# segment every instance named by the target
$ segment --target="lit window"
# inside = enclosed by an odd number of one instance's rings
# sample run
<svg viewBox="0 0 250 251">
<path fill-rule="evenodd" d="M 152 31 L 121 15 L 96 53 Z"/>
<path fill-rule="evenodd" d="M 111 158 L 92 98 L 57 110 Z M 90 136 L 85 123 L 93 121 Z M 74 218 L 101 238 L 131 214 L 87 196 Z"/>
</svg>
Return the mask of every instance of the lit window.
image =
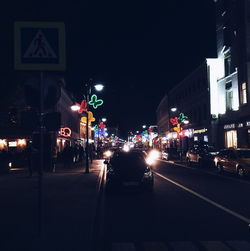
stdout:
<svg viewBox="0 0 250 251">
<path fill-rule="evenodd" d="M 247 87 L 246 83 L 242 83 L 241 86 L 241 91 L 240 96 L 241 100 L 241 104 L 246 104 L 247 102 Z"/>
</svg>

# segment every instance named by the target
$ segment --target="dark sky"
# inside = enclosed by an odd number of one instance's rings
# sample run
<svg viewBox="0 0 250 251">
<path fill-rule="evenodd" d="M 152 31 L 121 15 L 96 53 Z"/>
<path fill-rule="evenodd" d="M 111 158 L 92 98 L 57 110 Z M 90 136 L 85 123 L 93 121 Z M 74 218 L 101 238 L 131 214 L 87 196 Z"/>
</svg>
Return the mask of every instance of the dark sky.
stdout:
<svg viewBox="0 0 250 251">
<path fill-rule="evenodd" d="M 67 58 L 67 68 L 64 74 L 68 88 L 80 98 L 79 93 L 84 92 L 84 84 L 92 77 L 94 81 L 104 82 L 105 90 L 100 96 L 104 101 L 104 105 L 96 111 L 96 117 L 107 117 L 109 126 L 119 126 L 125 135 L 130 130 L 139 130 L 143 124 L 156 124 L 155 111 L 161 99 L 170 88 L 184 78 L 208 57 L 216 56 L 215 33 L 214 2 L 210 0 L 168 1 L 164 0 L 156 1 L 117 1 L 49 1 L 10 1 L 2 3 L 0 19 L 1 23 L 0 29 L 1 33 L 0 39 L 1 51 L 0 55 L 3 87 L 12 86 L 17 79 L 13 77 L 17 73 L 13 71 L 13 21 L 61 21 L 65 23 L 66 30 Z"/>
</svg>

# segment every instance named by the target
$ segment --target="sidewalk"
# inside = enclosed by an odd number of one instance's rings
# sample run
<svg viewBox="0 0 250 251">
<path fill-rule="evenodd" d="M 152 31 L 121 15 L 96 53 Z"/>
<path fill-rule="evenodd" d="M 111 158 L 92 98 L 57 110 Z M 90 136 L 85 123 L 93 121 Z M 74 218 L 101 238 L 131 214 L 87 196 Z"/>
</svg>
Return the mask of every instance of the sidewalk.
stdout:
<svg viewBox="0 0 250 251">
<path fill-rule="evenodd" d="M 37 237 L 38 229 L 38 178 L 37 174 L 29 178 L 25 172 L 21 173 L 12 173 L 8 175 L 0 176 L 0 198 L 1 202 L 0 213 L 0 251 L 10 251 L 23 250 L 27 251 L 34 250 L 58 251 L 71 250 L 84 250 L 88 251 L 90 248 L 91 232 L 97 199 L 97 187 L 99 174 L 103 164 L 103 160 L 94 160 L 90 168 L 90 173 L 86 175 L 84 167 L 80 165 L 75 166 L 71 169 L 66 169 L 61 166 L 57 166 L 55 173 L 44 173 L 43 179 L 42 200 L 43 205 L 42 210 L 42 219 L 43 227 L 41 243 Z"/>
</svg>

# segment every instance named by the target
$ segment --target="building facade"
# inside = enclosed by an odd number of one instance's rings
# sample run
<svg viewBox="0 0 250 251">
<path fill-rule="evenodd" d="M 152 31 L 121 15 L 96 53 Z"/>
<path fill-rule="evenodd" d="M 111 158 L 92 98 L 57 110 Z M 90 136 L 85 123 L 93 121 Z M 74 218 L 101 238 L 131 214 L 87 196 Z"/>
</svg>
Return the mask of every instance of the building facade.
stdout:
<svg viewBox="0 0 250 251">
<path fill-rule="evenodd" d="M 250 116 L 249 97 L 250 89 L 249 85 L 250 75 L 250 66 L 249 62 L 250 58 L 250 0 L 229 0 L 225 1 L 219 0 L 215 1 L 216 11 L 217 54 L 217 58 L 213 62 L 213 74 L 216 78 L 217 88 L 214 89 L 215 97 L 211 102 L 211 107 L 213 105 L 212 116 L 217 119 L 218 127 L 218 134 L 220 145 L 220 147 L 250 147 Z"/>
<path fill-rule="evenodd" d="M 194 145 L 194 141 L 203 141 L 214 144 L 211 132 L 212 128 L 211 128 L 210 105 L 210 100 L 208 66 L 207 61 L 205 61 L 183 80 L 172 88 L 162 99 L 157 109 L 157 120 L 159 135 L 162 144 L 166 147 L 174 147 L 185 150 Z"/>
<path fill-rule="evenodd" d="M 170 107 L 176 107 L 179 111 L 187 115 L 190 123 L 184 127 L 192 130 L 186 133 L 193 141 L 200 140 L 206 141 L 210 144 L 218 148 L 241 147 L 250 147 L 250 109 L 249 98 L 250 88 L 249 84 L 250 76 L 250 0 L 215 0 L 216 20 L 216 32 L 217 58 L 209 58 L 184 80 L 174 87 L 161 102 L 157 110 L 157 115 L 159 128 L 166 124 L 166 132 L 172 129 L 168 121 L 171 119 Z M 164 106 L 167 111 L 165 115 L 161 112 Z M 164 133 L 164 129 L 160 134 Z"/>
</svg>

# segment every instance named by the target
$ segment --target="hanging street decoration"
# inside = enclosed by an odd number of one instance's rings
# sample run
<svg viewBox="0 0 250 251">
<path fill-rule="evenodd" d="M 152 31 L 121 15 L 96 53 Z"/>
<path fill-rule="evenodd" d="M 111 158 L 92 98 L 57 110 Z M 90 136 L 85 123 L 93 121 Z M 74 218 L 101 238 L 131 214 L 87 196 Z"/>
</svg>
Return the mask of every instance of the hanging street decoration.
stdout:
<svg viewBox="0 0 250 251">
<path fill-rule="evenodd" d="M 80 106 L 80 110 L 79 108 L 78 113 L 82 113 L 83 111 L 87 111 L 87 102 L 84 100 L 83 99 Z"/>
<path fill-rule="evenodd" d="M 178 117 L 179 121 L 183 122 L 187 120 L 189 118 L 182 113 L 180 113 L 179 118 Z"/>
<path fill-rule="evenodd" d="M 183 130 L 182 129 L 180 125 L 181 124 L 177 124 L 177 126 L 173 128 L 174 130 L 175 131 L 179 133 Z"/>
<path fill-rule="evenodd" d="M 170 118 L 170 122 L 171 122 L 173 126 L 178 124 L 178 118 L 176 117 L 174 118 Z"/>
<path fill-rule="evenodd" d="M 99 124 L 99 128 L 103 129 L 107 126 L 102 122 L 100 122 Z"/>
<path fill-rule="evenodd" d="M 180 112 L 179 117 L 170 118 L 170 121 L 173 126 L 174 126 L 173 129 L 175 131 L 178 133 L 181 133 L 182 130 L 181 123 L 183 123 L 189 118 L 183 114 L 185 113 L 181 113 Z"/>
<path fill-rule="evenodd" d="M 103 100 L 101 99 L 97 99 L 97 97 L 94 93 L 91 97 L 91 101 L 90 99 L 89 104 L 93 106 L 95 110 L 99 105 L 100 107 L 103 103 Z"/>
<path fill-rule="evenodd" d="M 88 112 L 88 121 L 89 119 L 88 124 L 91 125 L 91 123 L 95 121 L 95 118 L 93 117 L 93 113 L 89 111 Z M 81 122 L 86 123 L 87 123 L 87 117 L 81 117 Z"/>
</svg>

